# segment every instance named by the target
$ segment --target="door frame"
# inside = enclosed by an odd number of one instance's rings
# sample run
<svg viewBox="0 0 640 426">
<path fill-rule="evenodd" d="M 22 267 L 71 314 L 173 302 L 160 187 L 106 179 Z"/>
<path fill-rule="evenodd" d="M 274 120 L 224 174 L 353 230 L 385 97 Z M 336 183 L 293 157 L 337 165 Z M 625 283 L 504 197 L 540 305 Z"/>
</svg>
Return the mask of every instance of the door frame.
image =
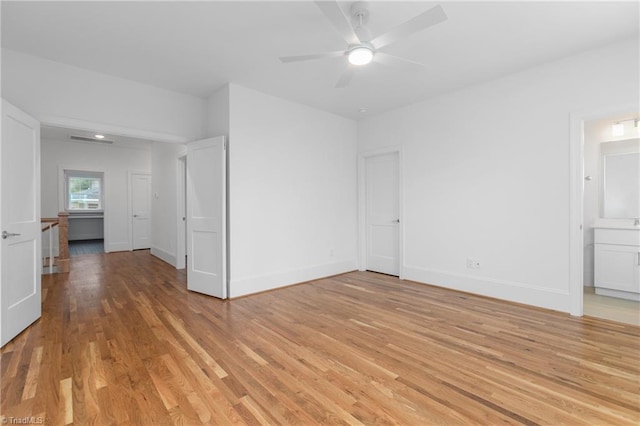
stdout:
<svg viewBox="0 0 640 426">
<path fill-rule="evenodd" d="M 187 196 L 186 185 L 186 157 L 187 153 L 186 149 L 178 154 L 176 160 L 176 199 L 177 203 L 176 208 L 176 265 L 176 269 L 186 269 L 186 263 L 185 258 L 187 255 L 186 232 L 186 222 L 187 218 L 186 203 Z M 181 217 L 185 218 L 184 222 Z"/>
<path fill-rule="evenodd" d="M 127 223 L 128 233 L 129 247 L 129 251 L 134 251 L 133 230 L 133 210 L 132 189 L 133 175 L 142 175 L 147 176 L 152 179 L 151 173 L 147 171 L 143 171 L 127 170 L 127 191 L 128 189 L 127 206 L 128 221 Z M 152 189 L 150 186 L 149 191 L 149 234 L 151 239 L 152 228 L 151 230 L 151 203 L 153 195 L 152 193 Z"/>
<path fill-rule="evenodd" d="M 635 110 L 639 107 L 637 103 L 630 103 L 610 105 L 603 107 L 577 111 L 570 113 L 569 164 L 570 179 L 569 177 L 569 198 L 570 202 L 569 215 L 569 315 L 581 317 L 583 314 L 583 302 L 584 240 L 583 236 L 584 202 L 584 123 L 587 121 L 601 119 Z"/>
<path fill-rule="evenodd" d="M 367 245 L 366 228 L 366 188 L 367 184 L 366 173 L 366 162 L 368 158 L 397 153 L 398 159 L 398 199 L 399 216 L 400 222 L 398 226 L 398 251 L 399 273 L 399 279 L 404 279 L 404 198 L 403 189 L 404 185 L 403 166 L 403 150 L 401 146 L 390 146 L 361 152 L 358 156 L 358 260 L 358 270 L 365 271 L 367 263 L 366 249 Z"/>
</svg>

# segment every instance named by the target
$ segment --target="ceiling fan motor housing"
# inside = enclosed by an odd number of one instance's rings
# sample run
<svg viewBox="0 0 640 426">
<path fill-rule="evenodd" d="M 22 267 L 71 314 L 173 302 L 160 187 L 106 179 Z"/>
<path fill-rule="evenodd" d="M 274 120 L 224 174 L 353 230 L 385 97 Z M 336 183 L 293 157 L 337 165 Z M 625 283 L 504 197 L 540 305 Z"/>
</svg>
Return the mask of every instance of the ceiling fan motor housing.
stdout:
<svg viewBox="0 0 640 426">
<path fill-rule="evenodd" d="M 366 26 L 368 22 L 370 14 L 368 7 L 368 2 L 358 1 L 352 4 L 350 10 L 353 28 L 356 34 L 361 41 L 369 41 L 373 38 L 369 30 Z"/>
<path fill-rule="evenodd" d="M 356 1 L 351 5 L 350 9 L 350 13 L 353 21 L 356 25 L 360 24 L 364 25 L 368 23 L 368 19 L 370 15 L 368 2 L 364 1 Z"/>
</svg>

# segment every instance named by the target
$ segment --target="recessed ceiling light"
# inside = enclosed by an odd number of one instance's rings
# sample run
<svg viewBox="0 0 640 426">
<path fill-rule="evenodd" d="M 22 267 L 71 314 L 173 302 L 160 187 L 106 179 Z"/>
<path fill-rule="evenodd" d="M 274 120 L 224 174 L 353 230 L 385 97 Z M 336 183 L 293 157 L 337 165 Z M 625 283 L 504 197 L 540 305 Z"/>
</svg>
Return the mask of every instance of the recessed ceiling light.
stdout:
<svg viewBox="0 0 640 426">
<path fill-rule="evenodd" d="M 359 108 L 358 112 L 361 113 L 366 113 L 368 110 L 365 108 Z"/>
<path fill-rule="evenodd" d="M 97 139 L 104 139 L 105 137 L 104 135 L 100 134 L 96 134 L 93 136 Z"/>
</svg>

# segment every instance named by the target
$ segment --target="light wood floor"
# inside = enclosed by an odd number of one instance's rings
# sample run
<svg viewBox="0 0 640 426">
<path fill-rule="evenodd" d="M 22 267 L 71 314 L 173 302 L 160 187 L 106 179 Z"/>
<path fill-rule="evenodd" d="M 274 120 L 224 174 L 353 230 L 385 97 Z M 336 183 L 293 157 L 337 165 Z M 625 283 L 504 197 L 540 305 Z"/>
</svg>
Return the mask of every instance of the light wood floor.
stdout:
<svg viewBox="0 0 640 426">
<path fill-rule="evenodd" d="M 637 425 L 640 420 L 640 328 L 592 318 L 577 319 L 562 314 L 412 283 L 377 274 L 357 272 L 226 302 L 185 291 L 185 275 L 149 255 L 147 251 L 79 256 L 73 259 L 71 274 L 43 276 L 43 317 L 1 351 L 1 414 L 9 419 L 33 416 L 52 424 L 300 424 L 391 424 L 414 425 L 449 424 L 562 424 Z"/>
<path fill-rule="evenodd" d="M 640 326 L 640 302 L 618 298 L 599 295 L 595 294 L 595 287 L 584 287 L 583 311 L 584 315 Z"/>
</svg>

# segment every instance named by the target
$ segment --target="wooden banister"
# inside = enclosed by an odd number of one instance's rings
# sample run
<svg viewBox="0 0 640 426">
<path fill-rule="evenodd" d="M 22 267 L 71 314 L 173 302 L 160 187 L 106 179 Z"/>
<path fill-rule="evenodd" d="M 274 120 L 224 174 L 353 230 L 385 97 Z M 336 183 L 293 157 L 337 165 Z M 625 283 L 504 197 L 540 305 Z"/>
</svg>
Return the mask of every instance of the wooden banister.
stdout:
<svg viewBox="0 0 640 426">
<path fill-rule="evenodd" d="M 44 232 L 51 229 L 59 224 L 59 219 L 57 218 L 41 218 L 41 228 L 42 232 Z"/>
</svg>

